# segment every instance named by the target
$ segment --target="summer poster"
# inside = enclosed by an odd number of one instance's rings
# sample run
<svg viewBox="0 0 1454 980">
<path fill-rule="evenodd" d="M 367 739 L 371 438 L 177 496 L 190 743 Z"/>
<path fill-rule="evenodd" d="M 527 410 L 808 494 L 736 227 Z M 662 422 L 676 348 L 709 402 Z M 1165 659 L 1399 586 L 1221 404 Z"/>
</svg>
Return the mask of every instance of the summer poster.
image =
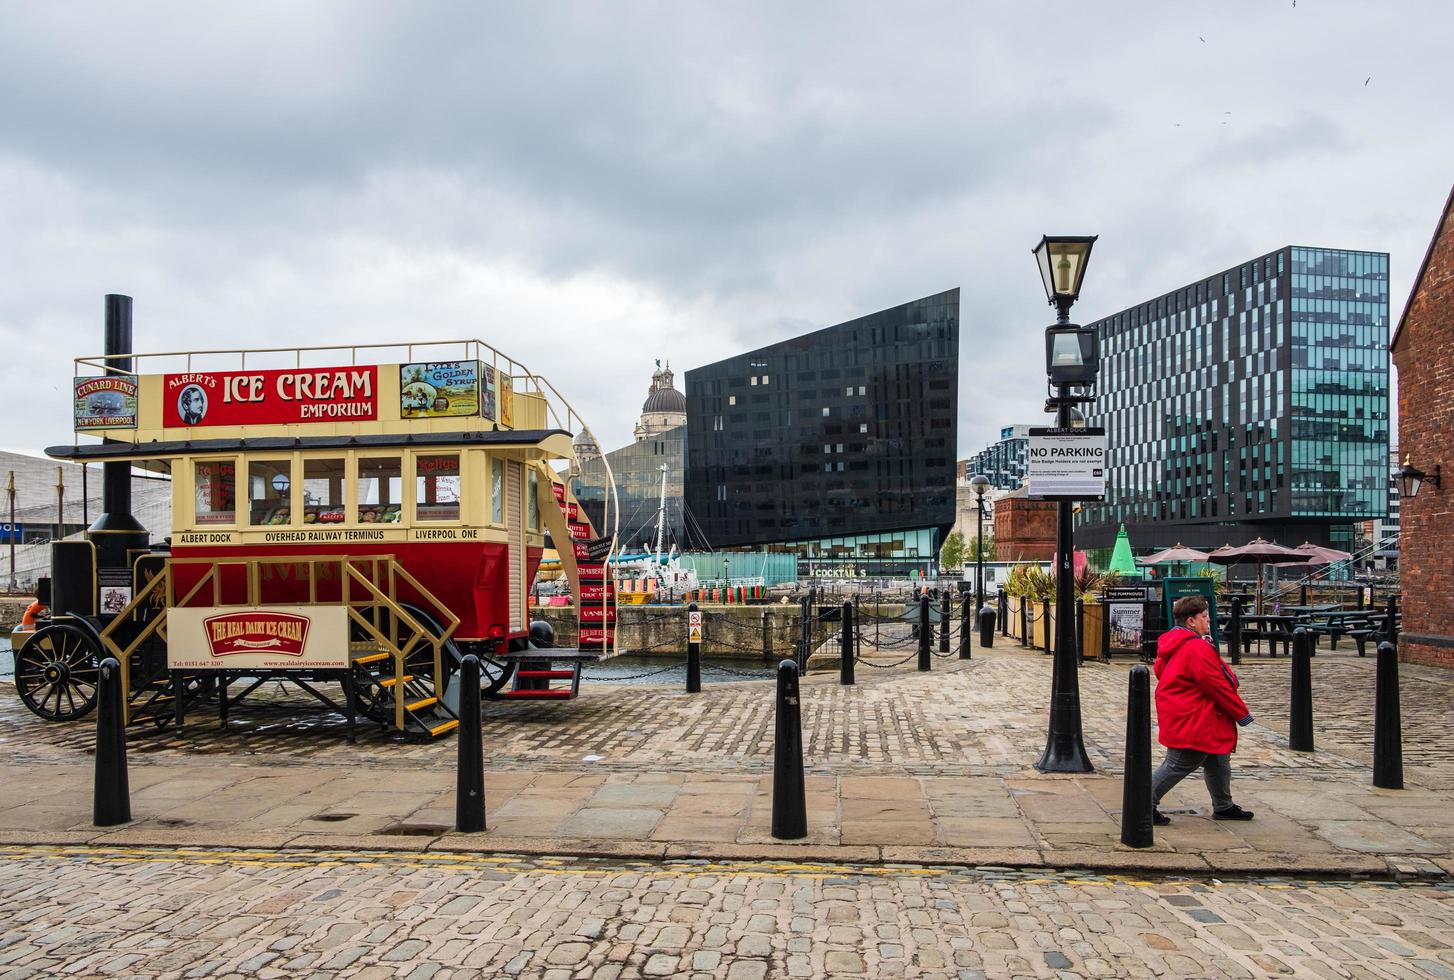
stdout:
<svg viewBox="0 0 1454 980">
<path fill-rule="evenodd" d="M 403 418 L 427 418 L 477 415 L 480 411 L 479 396 L 479 364 L 475 361 L 457 361 L 408 364 L 401 365 L 400 411 Z"/>
</svg>

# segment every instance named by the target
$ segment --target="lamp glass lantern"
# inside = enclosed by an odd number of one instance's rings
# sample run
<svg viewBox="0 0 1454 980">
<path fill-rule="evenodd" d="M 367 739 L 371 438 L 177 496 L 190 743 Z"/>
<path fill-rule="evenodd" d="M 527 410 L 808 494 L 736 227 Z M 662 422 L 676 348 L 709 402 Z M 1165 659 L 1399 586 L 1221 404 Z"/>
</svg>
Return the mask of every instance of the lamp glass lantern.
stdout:
<svg viewBox="0 0 1454 980">
<path fill-rule="evenodd" d="M 1412 466 L 1406 455 L 1404 463 L 1398 474 L 1401 497 L 1411 499 L 1417 496 L 1424 482 L 1430 482 L 1437 490 L 1441 485 L 1440 465 L 1435 465 L 1433 474 L 1428 474 Z"/>
<path fill-rule="evenodd" d="M 1033 251 L 1039 267 L 1048 302 L 1058 308 L 1063 318 L 1067 316 L 1069 308 L 1078 298 L 1092 248 L 1098 236 L 1042 236 L 1042 240 Z"/>
<path fill-rule="evenodd" d="M 1075 324 L 1063 323 L 1046 328 L 1046 358 L 1047 372 L 1051 384 L 1059 386 L 1093 384 L 1098 373 L 1100 357 L 1099 336 L 1095 330 Z"/>
</svg>

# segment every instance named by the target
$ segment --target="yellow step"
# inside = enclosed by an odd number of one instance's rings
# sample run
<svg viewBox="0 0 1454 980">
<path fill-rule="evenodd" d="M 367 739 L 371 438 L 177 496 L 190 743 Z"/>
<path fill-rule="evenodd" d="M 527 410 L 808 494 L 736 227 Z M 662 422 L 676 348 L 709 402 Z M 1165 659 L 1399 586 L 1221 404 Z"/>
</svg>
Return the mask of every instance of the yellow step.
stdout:
<svg viewBox="0 0 1454 980">
<path fill-rule="evenodd" d="M 438 697 L 429 697 L 413 703 L 406 703 L 405 707 L 407 711 L 416 711 L 433 705 L 438 703 Z"/>
<path fill-rule="evenodd" d="M 378 682 L 380 686 L 385 688 L 394 686 L 401 681 L 399 678 L 390 677 L 381 680 Z M 414 675 L 405 674 L 402 678 L 402 682 L 406 683 L 414 679 Z"/>
<path fill-rule="evenodd" d="M 380 662 L 390 659 L 391 655 L 386 652 L 382 652 L 356 658 L 352 662 L 356 665 L 365 665 Z"/>
<path fill-rule="evenodd" d="M 434 727 L 429 730 L 432 737 L 437 737 L 440 735 L 456 729 L 459 725 L 459 719 L 452 719 Z"/>
</svg>

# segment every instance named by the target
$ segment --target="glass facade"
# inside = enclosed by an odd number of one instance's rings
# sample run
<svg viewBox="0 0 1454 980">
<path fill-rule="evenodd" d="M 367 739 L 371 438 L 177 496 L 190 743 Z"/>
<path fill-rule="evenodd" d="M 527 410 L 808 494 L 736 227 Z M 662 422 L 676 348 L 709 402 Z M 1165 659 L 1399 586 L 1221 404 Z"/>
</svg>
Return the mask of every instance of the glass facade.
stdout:
<svg viewBox="0 0 1454 980">
<path fill-rule="evenodd" d="M 1018 425 L 1002 428 L 1000 440 L 965 461 L 961 477 L 966 479 L 976 475 L 983 475 L 989 480 L 992 487 L 1004 490 L 1014 490 L 1019 488 L 1025 476 L 1028 453 L 1028 426 Z"/>
<path fill-rule="evenodd" d="M 957 414 L 959 290 L 955 289 L 686 372 L 688 430 L 686 499 L 712 548 L 794 549 L 807 563 L 835 561 L 843 574 L 894 575 L 931 572 L 937 564 L 938 545 L 953 523 Z"/>
<path fill-rule="evenodd" d="M 1096 402 L 1089 405 L 1088 422 L 1106 427 L 1110 453 L 1106 501 L 1084 506 L 1077 523 L 1086 529 L 1085 547 L 1108 547 L 1120 522 L 1147 530 L 1133 539 L 1138 548 L 1169 545 L 1209 546 L 1261 535 L 1295 545 L 1305 539 L 1347 548 L 1352 542 L 1352 522 L 1384 515 L 1388 440 L 1388 256 L 1384 253 L 1287 247 L 1092 323 L 1100 332 L 1103 357 Z"/>
<path fill-rule="evenodd" d="M 700 535 L 689 538 L 684 515 L 683 498 L 686 426 L 676 426 L 636 442 L 606 455 L 617 487 L 617 499 L 620 510 L 620 545 L 628 552 L 654 550 L 657 516 L 661 500 L 662 466 L 666 468 L 665 549 L 675 545 L 680 552 L 700 543 Z M 599 458 L 585 460 L 573 482 L 573 492 L 597 529 L 604 529 L 605 466 Z"/>
</svg>

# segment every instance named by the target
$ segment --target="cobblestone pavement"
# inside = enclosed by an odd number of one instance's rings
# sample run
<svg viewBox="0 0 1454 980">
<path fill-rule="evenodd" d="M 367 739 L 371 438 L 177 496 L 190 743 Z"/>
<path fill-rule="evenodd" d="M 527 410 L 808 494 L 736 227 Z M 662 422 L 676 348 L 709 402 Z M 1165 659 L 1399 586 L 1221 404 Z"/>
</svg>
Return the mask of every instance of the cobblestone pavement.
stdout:
<svg viewBox="0 0 1454 980">
<path fill-rule="evenodd" d="M 225 978 L 344 977 L 418 980 L 508 976 L 546 980 L 678 977 L 759 980 L 768 977 L 1076 978 L 1081 977 L 1263 977 L 1389 978 L 1454 976 L 1454 887 L 1276 879 L 1202 880 L 1027 873 L 993 869 L 685 862 L 650 864 L 561 859 L 369 853 L 22 848 L 0 850 L 0 978 L 87 977 Z"/>
</svg>

